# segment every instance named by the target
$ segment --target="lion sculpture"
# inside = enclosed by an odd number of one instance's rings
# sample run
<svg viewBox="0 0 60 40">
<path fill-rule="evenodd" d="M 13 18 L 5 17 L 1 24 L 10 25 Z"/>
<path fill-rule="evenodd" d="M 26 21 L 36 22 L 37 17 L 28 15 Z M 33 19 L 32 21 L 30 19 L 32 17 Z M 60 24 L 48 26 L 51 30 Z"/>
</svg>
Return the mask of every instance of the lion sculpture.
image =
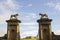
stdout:
<svg viewBox="0 0 60 40">
<path fill-rule="evenodd" d="M 15 15 L 11 15 L 11 19 L 17 19 L 18 14 L 13 14 Z"/>
<path fill-rule="evenodd" d="M 41 18 L 48 18 L 48 15 L 46 14 L 40 14 L 41 16 Z"/>
</svg>

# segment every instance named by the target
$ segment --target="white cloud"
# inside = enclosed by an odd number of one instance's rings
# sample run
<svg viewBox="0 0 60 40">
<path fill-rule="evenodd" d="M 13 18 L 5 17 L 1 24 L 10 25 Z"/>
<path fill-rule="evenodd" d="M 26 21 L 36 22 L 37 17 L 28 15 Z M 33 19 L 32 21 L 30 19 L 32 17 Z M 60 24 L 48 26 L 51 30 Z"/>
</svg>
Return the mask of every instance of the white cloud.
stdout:
<svg viewBox="0 0 60 40">
<path fill-rule="evenodd" d="M 31 30 L 33 31 L 29 31 L 21 32 L 21 38 L 23 38 L 27 36 L 37 36 L 38 32 L 37 30 Z"/>
<path fill-rule="evenodd" d="M 56 30 L 54 33 L 57 35 L 60 35 L 60 30 Z"/>
<path fill-rule="evenodd" d="M 56 5 L 52 2 L 48 2 L 50 3 L 45 4 L 51 7 L 54 7 Z"/>
<path fill-rule="evenodd" d="M 13 1 L 15 0 L 7 0 L 6 2 L 6 6 L 7 5 L 12 9 L 18 9 L 19 7 L 20 6 Z"/>
<path fill-rule="evenodd" d="M 45 5 L 48 5 L 50 7 L 52 7 L 56 9 L 60 10 L 60 3 L 57 2 L 53 3 L 55 2 L 50 2 Z"/>
<path fill-rule="evenodd" d="M 31 7 L 32 5 L 33 4 L 28 4 L 28 7 Z"/>
<path fill-rule="evenodd" d="M 10 15 L 8 14 L 4 14 L 0 15 L 0 24 L 4 23 L 7 19 L 8 20 Z"/>
<path fill-rule="evenodd" d="M 60 10 L 60 3 L 57 3 L 55 8 Z"/>
<path fill-rule="evenodd" d="M 25 17 L 30 18 L 36 18 L 38 16 L 34 13 L 27 13 L 29 14 Z"/>
<path fill-rule="evenodd" d="M 21 25 L 37 25 L 37 23 L 35 22 L 32 22 L 28 23 L 21 23 Z"/>
<path fill-rule="evenodd" d="M 34 19 L 35 18 L 38 16 L 34 13 L 31 13 L 31 15 Z"/>
<path fill-rule="evenodd" d="M 3 36 L 5 36 L 3 35 L 7 33 L 7 32 L 6 28 L 0 28 L 0 37 Z"/>
<path fill-rule="evenodd" d="M 3 1 L 5 0 L 2 1 L 0 0 L 1 1 L 0 4 L 0 10 L 2 10 L 2 12 L 7 10 L 7 12 L 10 11 L 10 12 L 14 12 L 20 8 L 18 7 L 23 7 L 21 5 L 17 4 L 18 3 L 14 0 L 7 0 Z"/>
<path fill-rule="evenodd" d="M 17 11 L 18 6 L 17 5 L 19 4 L 14 3 L 14 0 L 7 0 L 3 1 L 5 0 L 0 0 L 1 1 L 0 4 L 0 14 L 1 12 L 0 17 L 0 24 L 3 23 L 8 19 L 9 19 L 9 18 L 11 14 L 15 14 L 16 13 L 14 9 L 16 9 Z M 13 10 L 13 11 L 12 12 L 12 10 Z"/>
<path fill-rule="evenodd" d="M 7 0 L 7 4 L 14 7 L 15 5 L 13 1 L 14 0 Z"/>
<path fill-rule="evenodd" d="M 22 16 L 21 19 L 25 21 L 30 21 L 30 20 L 37 18 L 38 18 L 37 14 L 33 12 L 28 13 L 24 12 L 27 14 L 21 15 Z M 26 20 L 26 19 L 27 19 L 28 20 Z M 34 20 L 34 21 L 35 21 L 36 20 Z"/>
<path fill-rule="evenodd" d="M 19 7 L 19 5 L 14 1 L 16 0 L 7 0 L 3 1 L 5 0 L 2 1 L 0 0 L 1 1 L 0 4 L 2 4 L 7 10 L 8 8 L 12 10 L 20 8 Z"/>
</svg>

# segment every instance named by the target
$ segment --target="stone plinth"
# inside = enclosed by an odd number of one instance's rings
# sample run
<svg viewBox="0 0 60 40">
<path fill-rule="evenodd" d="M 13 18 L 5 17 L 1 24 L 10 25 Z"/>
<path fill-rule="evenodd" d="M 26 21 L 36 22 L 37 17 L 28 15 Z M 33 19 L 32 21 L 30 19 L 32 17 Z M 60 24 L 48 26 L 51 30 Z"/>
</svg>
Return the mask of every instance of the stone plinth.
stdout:
<svg viewBox="0 0 60 40">
<path fill-rule="evenodd" d="M 10 20 L 6 20 L 7 24 L 7 40 L 20 40 L 20 25 L 21 21 L 16 18 L 17 19 L 13 18 L 8 19 Z"/>
<path fill-rule="evenodd" d="M 51 23 L 52 19 L 46 18 L 41 18 L 38 20 L 37 21 L 39 25 L 39 40 L 52 40 L 52 36 Z"/>
</svg>

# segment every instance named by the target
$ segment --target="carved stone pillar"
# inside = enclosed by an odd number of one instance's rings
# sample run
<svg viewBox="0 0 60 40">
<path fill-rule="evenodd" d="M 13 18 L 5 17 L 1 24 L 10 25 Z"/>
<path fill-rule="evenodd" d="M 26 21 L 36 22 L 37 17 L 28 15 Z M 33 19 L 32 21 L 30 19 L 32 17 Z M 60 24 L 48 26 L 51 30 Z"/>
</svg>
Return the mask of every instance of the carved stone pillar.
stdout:
<svg viewBox="0 0 60 40">
<path fill-rule="evenodd" d="M 39 40 L 52 40 L 52 36 L 51 23 L 52 19 L 49 19 L 48 16 L 46 17 L 45 18 L 46 14 L 41 14 L 41 18 L 38 20 L 37 21 L 39 25 Z M 42 18 L 42 16 L 43 16 L 43 17 Z"/>
<path fill-rule="evenodd" d="M 18 24 L 22 22 L 21 21 L 17 19 L 16 15 L 12 15 L 12 17 L 8 20 L 6 20 L 7 24 L 7 40 L 20 40 L 20 26 L 19 25 L 21 24 Z"/>
</svg>

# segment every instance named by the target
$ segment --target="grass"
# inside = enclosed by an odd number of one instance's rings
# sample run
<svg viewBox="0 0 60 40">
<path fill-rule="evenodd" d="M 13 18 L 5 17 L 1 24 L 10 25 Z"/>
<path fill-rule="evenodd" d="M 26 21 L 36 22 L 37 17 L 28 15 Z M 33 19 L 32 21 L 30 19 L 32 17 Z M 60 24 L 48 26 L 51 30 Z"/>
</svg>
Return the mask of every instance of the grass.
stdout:
<svg viewBox="0 0 60 40">
<path fill-rule="evenodd" d="M 23 38 L 20 40 L 38 40 L 38 38 L 37 37 L 33 37 L 29 36 L 30 37 Z"/>
</svg>

